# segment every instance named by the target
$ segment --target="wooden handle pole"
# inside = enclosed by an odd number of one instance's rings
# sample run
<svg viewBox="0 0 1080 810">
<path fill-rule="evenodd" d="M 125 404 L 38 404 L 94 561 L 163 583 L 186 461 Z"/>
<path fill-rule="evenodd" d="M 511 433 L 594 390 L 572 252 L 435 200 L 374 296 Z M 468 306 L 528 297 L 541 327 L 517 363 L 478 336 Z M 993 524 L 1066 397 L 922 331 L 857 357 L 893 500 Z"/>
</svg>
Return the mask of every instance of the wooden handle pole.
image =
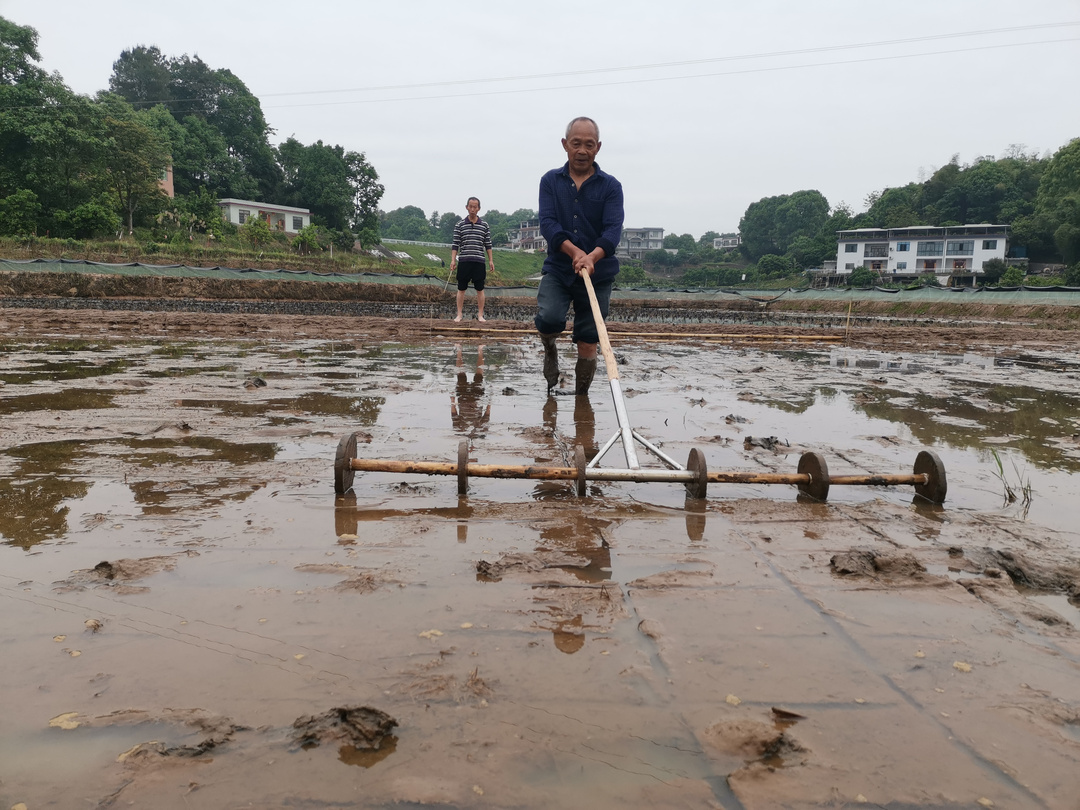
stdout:
<svg viewBox="0 0 1080 810">
<path fill-rule="evenodd" d="M 591 279 L 590 274 L 582 272 L 581 277 L 584 282 L 588 295 L 599 338 L 600 347 L 604 358 L 609 379 L 616 381 L 619 377 L 616 361 L 611 346 L 603 316 L 601 312 Z"/>
</svg>

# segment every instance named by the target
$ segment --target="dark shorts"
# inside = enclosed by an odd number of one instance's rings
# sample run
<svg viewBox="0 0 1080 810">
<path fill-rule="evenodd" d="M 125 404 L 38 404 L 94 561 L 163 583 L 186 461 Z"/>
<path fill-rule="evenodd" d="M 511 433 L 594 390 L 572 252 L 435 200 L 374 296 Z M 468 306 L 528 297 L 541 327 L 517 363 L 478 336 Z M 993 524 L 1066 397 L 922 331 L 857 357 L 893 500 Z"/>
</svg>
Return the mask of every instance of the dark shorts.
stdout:
<svg viewBox="0 0 1080 810">
<path fill-rule="evenodd" d="M 581 278 L 575 274 L 570 280 L 557 273 L 544 273 L 540 283 L 537 296 L 538 311 L 533 322 L 540 334 L 556 334 L 565 330 L 569 309 L 573 305 L 574 317 L 572 341 L 594 344 L 599 342 L 599 336 L 585 285 Z M 605 319 L 608 315 L 610 298 L 614 278 L 603 281 L 592 281 L 601 314 Z"/>
<path fill-rule="evenodd" d="M 464 291 L 468 288 L 470 281 L 478 292 L 484 289 L 486 278 L 486 266 L 483 261 L 463 260 L 458 261 L 457 276 L 457 287 L 459 291 Z"/>
</svg>

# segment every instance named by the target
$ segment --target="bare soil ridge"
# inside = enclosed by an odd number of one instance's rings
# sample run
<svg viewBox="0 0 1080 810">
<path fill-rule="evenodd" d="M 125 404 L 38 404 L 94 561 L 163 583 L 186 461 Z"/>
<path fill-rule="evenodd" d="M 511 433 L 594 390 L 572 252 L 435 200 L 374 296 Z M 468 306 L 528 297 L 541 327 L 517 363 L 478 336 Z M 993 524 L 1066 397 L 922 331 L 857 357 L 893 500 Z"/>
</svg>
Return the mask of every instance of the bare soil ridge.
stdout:
<svg viewBox="0 0 1080 810">
<path fill-rule="evenodd" d="M 393 339 L 432 331 L 461 333 L 450 324 L 454 291 L 435 285 L 377 283 L 341 284 L 295 280 L 137 277 L 104 274 L 0 272 L 0 318 L 10 331 L 70 334 L 77 324 L 94 333 L 199 335 L 230 336 L 310 334 L 336 338 L 362 334 L 371 339 Z M 1029 349 L 1074 348 L 1080 323 L 1080 307 L 1007 303 L 860 301 L 826 301 L 784 297 L 769 301 L 742 299 L 673 301 L 659 296 L 655 299 L 613 300 L 608 324 L 612 333 L 641 332 L 687 335 L 772 335 L 784 341 L 804 332 L 808 336 L 843 333 L 846 343 L 886 350 L 919 349 L 953 350 L 1018 348 Z M 488 324 L 467 324 L 480 335 L 486 330 L 530 329 L 533 299 L 527 296 L 488 297 Z"/>
</svg>

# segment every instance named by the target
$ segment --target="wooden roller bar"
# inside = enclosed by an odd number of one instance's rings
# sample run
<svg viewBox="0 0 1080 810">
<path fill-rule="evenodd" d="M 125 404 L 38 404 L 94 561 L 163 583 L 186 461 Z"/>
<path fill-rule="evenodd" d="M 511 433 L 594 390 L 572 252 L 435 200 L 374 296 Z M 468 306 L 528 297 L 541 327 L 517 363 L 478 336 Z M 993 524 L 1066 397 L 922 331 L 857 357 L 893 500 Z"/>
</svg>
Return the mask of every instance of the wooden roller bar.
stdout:
<svg viewBox="0 0 1080 810">
<path fill-rule="evenodd" d="M 467 476 L 483 478 L 513 478 L 537 480 L 576 480 L 578 473 L 577 468 L 536 465 L 499 465 L 467 463 Z M 355 472 L 380 472 L 456 476 L 460 472 L 458 463 L 367 459 L 351 459 L 350 468 Z M 689 470 L 597 468 L 586 470 L 586 479 L 592 481 L 628 481 L 685 483 L 696 479 L 696 474 Z M 809 473 L 767 473 L 732 471 L 708 471 L 706 477 L 709 483 L 779 484 L 808 485 L 814 481 Z M 928 483 L 929 475 L 909 473 L 835 476 L 829 477 L 829 483 L 835 485 L 911 485 Z"/>
<path fill-rule="evenodd" d="M 584 495 L 587 481 L 683 483 L 692 498 L 706 498 L 708 484 L 738 483 L 743 484 L 783 484 L 796 486 L 801 493 L 821 501 L 827 500 L 830 486 L 885 486 L 912 485 L 919 496 L 934 503 L 943 503 L 947 490 L 945 470 L 940 458 L 934 452 L 924 450 L 918 454 L 912 473 L 847 475 L 830 476 L 824 459 L 819 453 L 809 452 L 801 455 L 796 473 L 770 473 L 743 471 L 708 471 L 701 450 L 692 449 L 685 469 L 638 468 L 632 469 L 588 467 L 582 447 L 575 448 L 576 467 L 480 464 L 468 461 L 468 443 L 463 441 L 458 447 L 458 462 L 412 461 L 355 458 L 356 442 L 354 433 L 341 438 L 335 465 L 335 489 L 340 495 L 352 488 L 354 473 L 363 472 L 457 476 L 460 494 L 466 494 L 468 477 L 486 478 L 577 481 L 578 495 Z"/>
</svg>

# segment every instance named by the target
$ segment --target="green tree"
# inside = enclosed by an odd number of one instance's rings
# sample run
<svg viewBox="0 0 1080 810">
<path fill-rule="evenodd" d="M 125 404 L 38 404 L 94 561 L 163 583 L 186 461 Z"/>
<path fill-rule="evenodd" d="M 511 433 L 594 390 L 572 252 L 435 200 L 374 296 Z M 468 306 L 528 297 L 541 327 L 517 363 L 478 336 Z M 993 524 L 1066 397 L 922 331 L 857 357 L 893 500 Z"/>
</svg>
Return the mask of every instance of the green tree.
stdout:
<svg viewBox="0 0 1080 810">
<path fill-rule="evenodd" d="M 676 256 L 672 254 L 666 249 L 647 251 L 643 256 L 643 265 L 648 267 L 663 268 L 668 268 L 676 266 L 678 262 Z"/>
<path fill-rule="evenodd" d="M 1053 236 L 1053 241 L 1058 253 L 1067 265 L 1080 261 L 1080 138 L 1076 138 L 1062 148 L 1051 158 L 1042 175 L 1036 203 L 1036 217 L 1041 218 L 1046 228 Z"/>
<path fill-rule="evenodd" d="M 415 206 L 408 205 L 388 212 L 380 212 L 378 219 L 379 232 L 386 238 L 393 239 L 405 239 L 410 238 L 404 235 L 406 223 L 418 219 L 423 221 L 427 227 L 427 217 L 423 210 Z M 415 229 L 415 224 L 410 230 Z"/>
<path fill-rule="evenodd" d="M 276 202 L 282 175 L 268 140 L 270 132 L 258 100 L 240 79 L 227 69 L 213 69 L 197 56 L 165 57 L 154 47 L 138 46 L 123 53 L 114 65 L 110 85 L 116 93 L 141 109 L 163 102 L 174 118 L 190 130 L 199 130 L 187 121 L 191 117 L 203 122 L 214 131 L 216 138 L 205 131 L 197 131 L 196 141 L 186 146 L 195 151 L 202 144 L 214 161 L 212 189 L 222 196 L 260 199 Z M 196 184 L 187 174 L 198 170 L 186 159 L 189 155 L 175 144 L 170 144 L 176 152 L 184 192 L 192 190 Z M 219 148 L 218 139 L 224 144 L 224 152 Z M 167 74 L 167 87 L 161 88 Z"/>
<path fill-rule="evenodd" d="M 378 203 L 384 191 L 377 174 L 367 162 L 363 154 L 345 150 L 341 145 L 329 146 L 319 142 L 305 146 L 294 138 L 290 138 L 277 149 L 283 177 L 283 192 L 281 200 L 284 204 L 310 208 L 316 222 L 336 231 L 373 229 L 378 227 Z M 425 222 L 424 234 L 428 225 L 422 211 L 416 209 Z"/>
<path fill-rule="evenodd" d="M 270 243 L 274 239 L 269 225 L 266 221 L 258 217 L 250 217 L 239 229 L 241 238 L 255 249 Z"/>
<path fill-rule="evenodd" d="M 791 194 L 765 198 L 750 204 L 740 222 L 739 232 L 742 236 L 744 253 L 752 260 L 756 260 L 767 254 L 783 255 L 798 236 L 814 237 L 820 233 L 822 227 L 829 218 L 829 205 L 825 197 L 817 190 L 804 190 Z"/>
<path fill-rule="evenodd" d="M 887 188 L 878 194 L 872 195 L 871 203 L 864 217 L 873 227 L 888 228 L 898 228 L 924 224 L 917 210 L 922 191 L 921 185 L 910 183 L 906 186 L 898 188 Z"/>
<path fill-rule="evenodd" d="M 1063 281 L 1065 285 L 1072 287 L 1076 287 L 1080 288 L 1080 261 L 1066 270 Z"/>
<path fill-rule="evenodd" d="M 315 225 L 310 225 L 301 229 L 293 239 L 291 245 L 296 251 L 302 255 L 307 255 L 324 249 L 319 240 L 319 228 Z"/>
<path fill-rule="evenodd" d="M 145 109 L 159 104 L 168 105 L 172 100 L 173 78 L 171 74 L 169 60 L 164 57 L 158 47 L 140 45 L 128 50 L 122 51 L 120 57 L 112 65 L 113 72 L 109 81 L 109 88 L 111 92 L 124 98 L 135 107 Z"/>
<path fill-rule="evenodd" d="M 35 233 L 41 208 L 35 193 L 27 189 L 19 189 L 9 196 L 0 198 L 0 235 L 29 235 Z"/>
<path fill-rule="evenodd" d="M 857 267 L 850 275 L 848 281 L 848 285 L 852 287 L 867 287 L 874 286 L 879 280 L 878 274 L 866 267 Z"/>
<path fill-rule="evenodd" d="M 665 250 L 679 250 L 678 256 L 673 257 L 675 263 L 682 263 L 695 253 L 697 248 L 697 242 L 690 233 L 680 235 L 670 234 L 665 236 L 663 242 L 663 246 Z"/>
<path fill-rule="evenodd" d="M 452 243 L 454 228 L 461 217 L 451 212 L 445 212 L 440 217 L 435 229 L 437 241 L 448 243 Z"/>
<path fill-rule="evenodd" d="M 620 270 L 616 278 L 616 284 L 623 288 L 634 286 L 645 286 L 651 284 L 652 281 L 643 268 L 642 265 L 636 262 L 623 262 L 620 266 Z"/>
<path fill-rule="evenodd" d="M 99 189 L 98 168 L 102 154 L 101 111 L 88 98 L 72 93 L 56 75 L 49 75 L 34 64 L 38 57 L 36 32 L 33 28 L 17 26 L 0 17 L 0 197 L 7 197 L 23 189 L 34 191 L 39 207 L 36 231 L 54 233 L 63 231 L 62 214 L 95 197 Z"/>
<path fill-rule="evenodd" d="M 791 262 L 782 256 L 774 254 L 767 254 L 759 258 L 757 265 L 758 271 L 767 277 L 781 277 L 789 274 L 793 270 Z"/>
<path fill-rule="evenodd" d="M 113 203 L 107 196 L 85 202 L 69 211 L 61 211 L 56 213 L 57 222 L 62 226 L 64 232 L 71 236 L 82 239 L 100 237 L 114 237 L 121 232 L 122 220 Z"/>
<path fill-rule="evenodd" d="M 106 183 L 115 195 L 119 210 L 125 218 L 129 235 L 134 232 L 135 213 L 140 210 L 156 215 L 165 198 L 160 183 L 168 162 L 167 148 L 155 131 L 144 123 L 128 104 L 115 96 L 102 96 L 100 102 L 106 110 L 104 121 L 105 148 L 102 166 Z"/>
<path fill-rule="evenodd" d="M 1009 267 L 1004 260 L 996 258 L 984 262 L 983 269 L 982 280 L 984 284 L 991 285 L 996 284 L 1002 277 Z"/>
<path fill-rule="evenodd" d="M 1013 287 L 1022 286 L 1024 279 L 1024 274 L 1020 267 L 1009 267 L 1001 277 L 999 282 L 999 286 L 1008 287 Z"/>
<path fill-rule="evenodd" d="M 38 48 L 38 32 L 30 26 L 20 26 L 0 16 L 0 85 L 13 86 L 30 79 L 38 79 L 44 75 L 44 71 L 34 63 L 40 62 L 41 58 Z"/>
<path fill-rule="evenodd" d="M 170 206 L 158 216 L 158 223 L 175 226 L 190 242 L 196 233 L 209 233 L 219 238 L 223 233 L 224 223 L 216 195 L 209 191 L 204 186 L 189 194 L 175 197 Z"/>
</svg>

